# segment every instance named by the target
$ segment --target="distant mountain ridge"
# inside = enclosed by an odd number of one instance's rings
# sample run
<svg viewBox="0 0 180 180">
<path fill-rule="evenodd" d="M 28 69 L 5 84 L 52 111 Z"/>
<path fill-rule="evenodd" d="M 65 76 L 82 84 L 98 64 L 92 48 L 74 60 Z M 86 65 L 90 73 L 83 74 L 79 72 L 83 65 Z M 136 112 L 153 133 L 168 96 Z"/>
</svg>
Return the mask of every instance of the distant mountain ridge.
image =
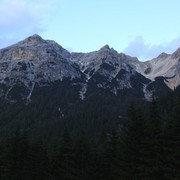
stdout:
<svg viewBox="0 0 180 180">
<path fill-rule="evenodd" d="M 150 96 L 153 89 L 160 93 L 164 91 L 176 88 L 180 85 L 180 48 L 171 55 L 163 53 L 158 56 L 158 57 L 146 62 L 140 62 L 138 58 L 129 56 L 118 52 L 106 45 L 100 49 L 100 50 L 88 53 L 71 53 L 58 44 L 54 41 L 42 39 L 40 36 L 35 34 L 11 46 L 0 50 L 0 97 L 13 101 L 15 95 L 19 93 L 19 97 L 25 101 L 29 101 L 33 92 L 35 86 L 49 86 L 52 82 L 61 81 L 66 78 L 77 81 L 72 83 L 75 85 L 80 86 L 79 93 L 80 99 L 84 99 L 87 91 L 91 86 L 95 86 L 99 88 L 108 90 L 116 95 L 121 91 L 126 89 L 138 92 L 141 98 L 148 99 Z M 21 87 L 21 91 L 16 90 L 14 94 L 13 90 Z"/>
</svg>

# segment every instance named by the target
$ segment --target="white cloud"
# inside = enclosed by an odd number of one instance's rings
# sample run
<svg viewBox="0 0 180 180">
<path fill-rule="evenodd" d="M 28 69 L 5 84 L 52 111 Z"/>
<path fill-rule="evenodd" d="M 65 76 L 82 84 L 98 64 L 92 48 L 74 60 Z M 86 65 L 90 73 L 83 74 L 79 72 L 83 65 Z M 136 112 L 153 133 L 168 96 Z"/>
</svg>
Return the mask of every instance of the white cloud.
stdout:
<svg viewBox="0 0 180 180">
<path fill-rule="evenodd" d="M 144 37 L 139 36 L 129 43 L 129 44 L 124 50 L 123 52 L 131 56 L 133 56 L 137 57 L 141 60 L 148 60 L 153 58 L 156 57 L 163 52 L 168 53 L 168 54 L 173 53 L 176 49 L 180 47 L 180 37 L 177 38 L 172 40 L 172 41 L 161 43 L 162 44 L 153 45 L 150 43 L 146 42 L 143 38 Z"/>
<path fill-rule="evenodd" d="M 45 31 L 46 27 L 43 22 L 47 17 L 48 19 L 48 10 L 51 11 L 53 7 L 53 2 L 55 2 L 55 0 L 54 1 L 44 0 L 30 0 L 32 1 L 24 0 L 3 0 L 0 4 L 0 10 L 1 14 L 0 19 L 0 48 L 4 47 L 19 40 L 33 34 L 38 34 L 44 31 Z"/>
</svg>

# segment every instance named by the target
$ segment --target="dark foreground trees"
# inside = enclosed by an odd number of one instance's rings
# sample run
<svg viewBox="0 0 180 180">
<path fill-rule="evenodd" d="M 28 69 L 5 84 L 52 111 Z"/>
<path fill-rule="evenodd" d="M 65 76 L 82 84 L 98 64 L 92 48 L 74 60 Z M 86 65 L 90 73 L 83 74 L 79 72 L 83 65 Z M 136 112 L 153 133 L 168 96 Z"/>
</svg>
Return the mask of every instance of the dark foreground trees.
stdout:
<svg viewBox="0 0 180 180">
<path fill-rule="evenodd" d="M 127 114 L 121 118 L 120 124 L 114 125 L 108 130 L 106 125 L 101 133 L 100 131 L 98 136 L 90 137 L 81 126 L 75 131 L 71 132 L 67 125 L 61 136 L 53 144 L 49 145 L 45 140 L 38 137 L 29 137 L 24 130 L 19 129 L 10 137 L 1 142 L 0 147 L 0 179 L 5 180 L 81 180 L 115 180 L 128 179 L 157 180 L 161 179 L 174 180 L 180 179 L 180 96 L 176 92 L 171 98 L 171 104 L 167 106 L 159 100 L 154 100 L 143 107 L 139 104 L 131 104 L 128 109 Z"/>
</svg>

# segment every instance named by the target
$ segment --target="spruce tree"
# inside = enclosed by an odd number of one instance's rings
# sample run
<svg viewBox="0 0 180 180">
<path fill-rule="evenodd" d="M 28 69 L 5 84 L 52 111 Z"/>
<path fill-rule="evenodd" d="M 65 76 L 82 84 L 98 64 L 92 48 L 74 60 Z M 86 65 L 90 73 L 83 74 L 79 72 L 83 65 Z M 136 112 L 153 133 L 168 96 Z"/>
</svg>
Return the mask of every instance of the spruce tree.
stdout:
<svg viewBox="0 0 180 180">
<path fill-rule="evenodd" d="M 153 94 L 152 102 L 150 104 L 149 110 L 149 114 L 147 118 L 147 121 L 145 131 L 145 135 L 142 152 L 143 154 L 143 163 L 144 165 L 142 169 L 142 175 L 141 173 L 142 179 L 153 179 L 151 178 L 158 179 L 162 179 L 164 178 L 163 165 L 164 156 L 162 144 L 163 137 L 162 134 L 162 126 L 161 119 L 160 115 L 158 111 L 158 104 Z"/>
<path fill-rule="evenodd" d="M 69 134 L 67 129 L 65 129 L 62 137 L 59 143 L 57 148 L 55 149 L 55 153 L 53 158 L 52 161 L 52 169 L 53 177 L 58 180 L 58 179 L 63 180 L 73 180 L 77 179 L 77 173 L 75 170 L 76 165 L 74 161 L 74 151 L 72 141 Z"/>
<path fill-rule="evenodd" d="M 144 119 L 140 110 L 136 108 L 134 104 L 133 103 L 129 106 L 128 111 L 128 119 L 126 119 L 126 122 L 124 126 L 124 134 L 122 135 L 123 143 L 123 152 L 122 156 L 124 163 L 125 170 L 124 168 L 125 173 L 125 177 L 128 179 L 138 179 L 141 177 L 140 175 L 142 171 L 143 167 L 143 154 L 142 150 L 144 145 L 145 131 L 145 123 Z"/>
</svg>

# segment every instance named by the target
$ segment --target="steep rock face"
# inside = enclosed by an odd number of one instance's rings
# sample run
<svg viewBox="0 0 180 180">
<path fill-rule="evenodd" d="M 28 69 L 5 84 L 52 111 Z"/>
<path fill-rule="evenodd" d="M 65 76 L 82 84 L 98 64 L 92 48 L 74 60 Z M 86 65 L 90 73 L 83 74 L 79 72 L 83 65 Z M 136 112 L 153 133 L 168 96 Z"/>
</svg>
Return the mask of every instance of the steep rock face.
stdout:
<svg viewBox="0 0 180 180">
<path fill-rule="evenodd" d="M 149 81 L 144 77 L 136 71 L 135 67 L 132 62 L 137 61 L 135 62 L 140 62 L 135 58 L 131 57 L 121 53 L 120 54 L 112 48 L 111 47 L 110 49 L 108 45 L 106 45 L 103 47 L 98 51 L 87 53 L 72 53 L 71 60 L 74 62 L 78 63 L 82 71 L 86 74 L 87 80 L 93 82 L 92 81 L 100 88 L 109 89 L 116 94 L 118 90 L 134 88 L 133 78 L 134 79 L 136 79 L 135 76 L 142 76 L 142 78 L 137 79 L 137 81 L 139 80 L 140 87 L 138 87 L 142 90 L 144 84 L 148 83 Z"/>
<path fill-rule="evenodd" d="M 70 57 L 70 53 L 64 49 L 56 43 L 52 41 L 45 41 L 39 35 L 34 35 L 16 44 L 0 50 L 0 83 L 1 91 L 0 95 L 6 97 L 8 100 L 10 95 L 13 90 L 17 85 L 23 87 L 23 98 L 30 98 L 32 92 L 35 84 L 42 86 L 57 80 L 61 80 L 66 77 L 77 78 L 81 76 L 81 73 L 76 65 L 70 61 L 66 59 Z"/>
<path fill-rule="evenodd" d="M 141 69 L 139 72 L 146 77 L 152 80 L 153 81 L 158 77 L 163 77 L 164 79 L 164 83 L 171 89 L 173 89 L 180 85 L 180 52 L 179 48 L 176 52 L 171 55 L 169 55 L 165 53 L 160 54 L 158 57 L 144 63 L 146 69 Z"/>
</svg>

